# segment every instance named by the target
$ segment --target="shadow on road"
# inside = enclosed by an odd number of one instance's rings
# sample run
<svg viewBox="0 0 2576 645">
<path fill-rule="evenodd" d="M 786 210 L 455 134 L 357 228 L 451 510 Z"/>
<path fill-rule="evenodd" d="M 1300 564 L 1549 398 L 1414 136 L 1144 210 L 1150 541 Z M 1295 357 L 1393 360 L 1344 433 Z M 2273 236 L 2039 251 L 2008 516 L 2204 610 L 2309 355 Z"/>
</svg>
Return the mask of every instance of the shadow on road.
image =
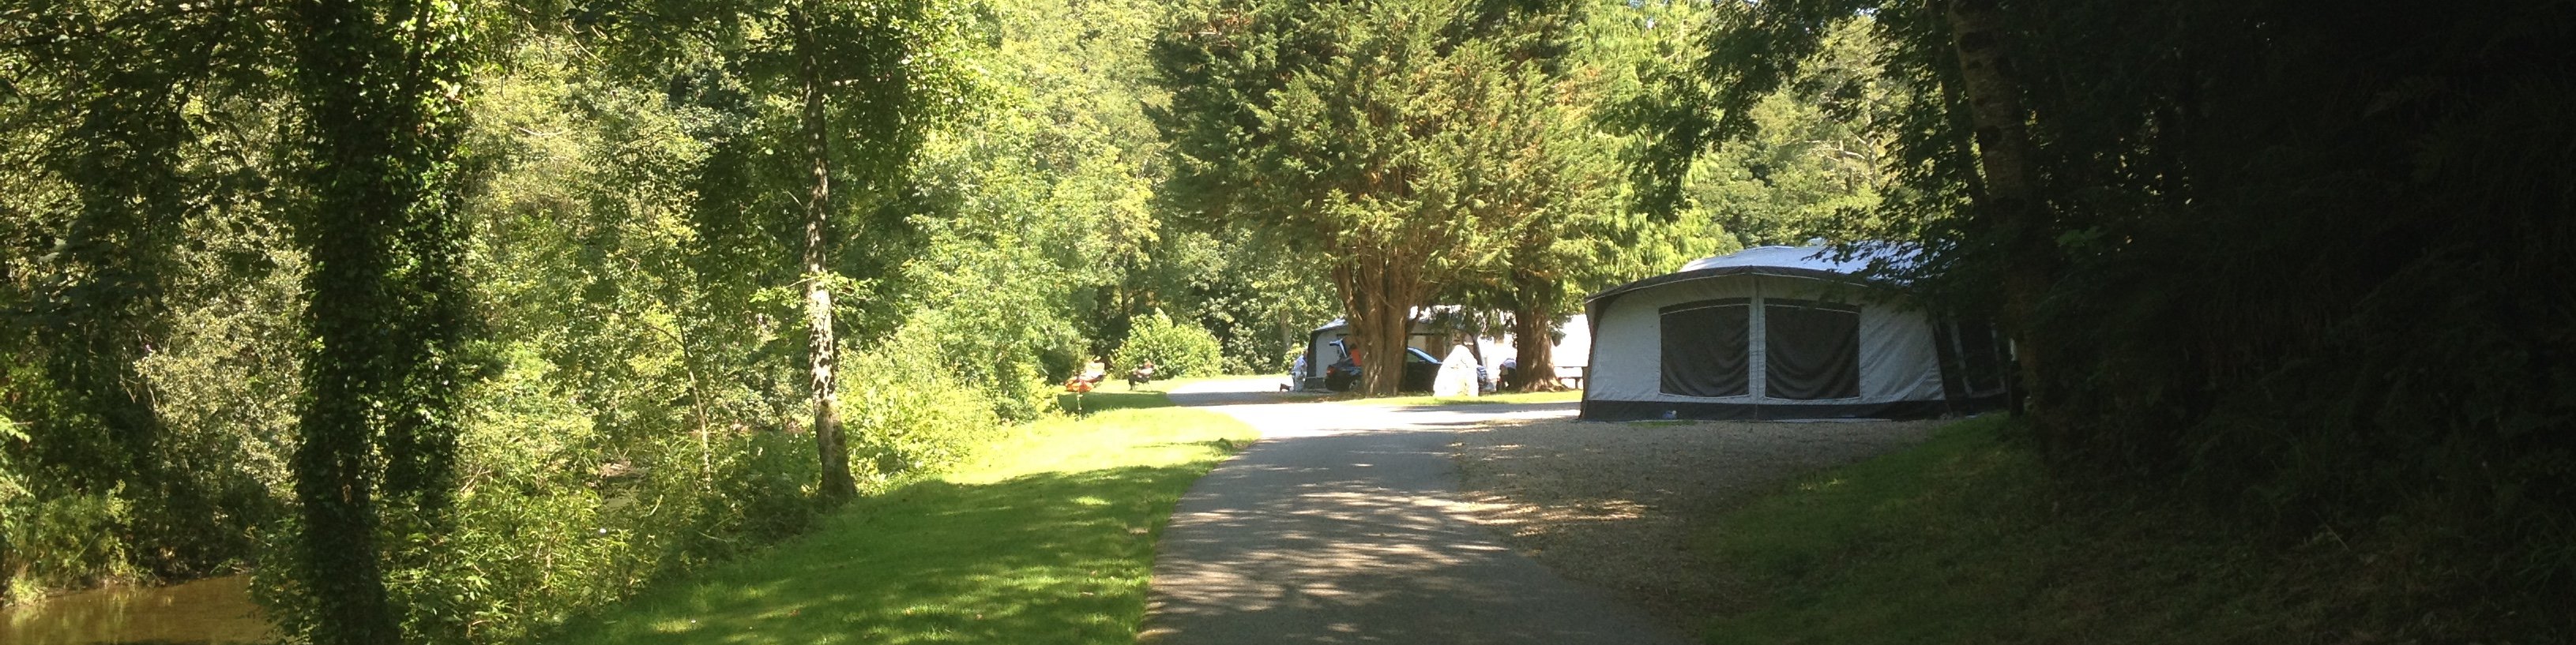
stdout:
<svg viewBox="0 0 2576 645">
<path fill-rule="evenodd" d="M 1457 491 L 1450 446 L 1464 429 L 1509 419 L 1564 419 L 1575 403 L 1398 406 L 1331 403 L 1290 403 L 1277 392 L 1184 391 L 1171 393 L 1175 404 L 1210 406 L 1260 428 L 1264 439 L 1196 483 L 1180 503 L 1159 545 L 1143 642 L 1157 645 L 1355 643 L 1679 644 L 1687 641 L 1596 589 L 1573 583 L 1508 548 L 1472 517 Z"/>
</svg>

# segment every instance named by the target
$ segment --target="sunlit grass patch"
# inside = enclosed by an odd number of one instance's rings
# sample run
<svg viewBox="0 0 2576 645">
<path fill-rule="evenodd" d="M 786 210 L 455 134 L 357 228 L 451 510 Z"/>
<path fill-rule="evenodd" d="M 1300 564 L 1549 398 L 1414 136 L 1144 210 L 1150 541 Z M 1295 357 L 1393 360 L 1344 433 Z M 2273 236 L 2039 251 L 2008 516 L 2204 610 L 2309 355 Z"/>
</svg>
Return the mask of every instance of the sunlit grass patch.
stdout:
<svg viewBox="0 0 2576 645">
<path fill-rule="evenodd" d="M 825 643 L 1132 643 L 1142 616 L 1154 545 L 1175 501 L 1191 482 L 1257 433 L 1220 413 L 1165 407 L 1159 394 L 1104 398 L 1090 395 L 1094 413 L 1082 418 L 1053 418 L 1018 428 L 966 466 L 948 475 L 855 502 L 808 535 L 670 584 L 568 630 L 567 643 L 722 643 L 747 645 Z"/>
<path fill-rule="evenodd" d="M 1157 391 L 1094 391 L 1087 393 L 1061 393 L 1057 395 L 1057 411 L 1069 414 L 1086 414 L 1113 410 L 1164 407 L 1172 405 L 1165 393 Z"/>
<path fill-rule="evenodd" d="M 1226 375 L 1196 376 L 1153 381 L 1144 386 L 1147 389 L 1167 391 L 1183 386 L 1207 383 L 1254 383 L 1273 386 L 1290 383 L 1286 374 L 1251 374 L 1249 375 Z M 1117 387 L 1124 387 L 1123 381 L 1118 383 Z"/>
<path fill-rule="evenodd" d="M 1569 390 L 1556 392 L 1504 393 L 1473 397 L 1406 396 L 1348 399 L 1350 403 L 1369 405 L 1402 406 L 1429 406 L 1475 404 L 1522 404 L 1578 402 L 1582 399 L 1582 390 Z"/>
</svg>

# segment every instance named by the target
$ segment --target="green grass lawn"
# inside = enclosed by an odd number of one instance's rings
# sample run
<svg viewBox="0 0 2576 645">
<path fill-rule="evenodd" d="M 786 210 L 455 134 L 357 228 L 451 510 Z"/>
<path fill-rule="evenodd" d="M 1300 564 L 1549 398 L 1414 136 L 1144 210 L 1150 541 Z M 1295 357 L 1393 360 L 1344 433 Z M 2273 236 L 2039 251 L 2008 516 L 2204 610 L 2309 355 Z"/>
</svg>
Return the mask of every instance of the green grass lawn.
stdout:
<svg viewBox="0 0 2576 645">
<path fill-rule="evenodd" d="M 2050 483 L 2034 451 L 2004 438 L 2002 419 L 1988 418 L 1946 426 L 1920 446 L 1809 477 L 1710 521 L 1697 546 L 1703 554 L 1742 575 L 1756 596 L 1748 610 L 1711 619 L 1706 639 L 1719 644 L 2174 643 L 2337 643 L 2416 642 L 2460 625 L 2431 624 L 2424 599 L 2411 596 L 2404 548 L 2247 535 L 2196 511 L 2064 491 Z"/>
<path fill-rule="evenodd" d="M 1351 403 L 1367 405 L 1411 406 L 1428 406 L 1466 404 L 1514 404 L 1580 402 L 1583 392 L 1578 390 L 1556 392 L 1506 393 L 1475 397 L 1435 397 L 1426 395 L 1347 399 Z"/>
<path fill-rule="evenodd" d="M 1222 414 L 1171 407 L 1161 394 L 1109 392 L 1086 396 L 1087 417 L 1049 419 L 1021 428 L 955 473 L 854 502 L 807 535 L 661 586 L 620 607 L 569 627 L 565 643 L 676 644 L 1133 643 L 1139 628 L 1155 542 L 1177 498 L 1190 483 L 1258 434 Z"/>
<path fill-rule="evenodd" d="M 1289 381 L 1285 374 L 1196 376 L 1155 380 L 1131 389 L 1119 373 L 1113 373 L 1097 387 L 1094 393 L 1157 392 L 1171 392 L 1178 388 L 1195 384 L 1221 382 L 1238 382 L 1252 385 L 1257 390 L 1268 391 Z"/>
<path fill-rule="evenodd" d="M 1212 382 L 1255 382 L 1274 387 L 1288 382 L 1288 377 L 1284 374 L 1255 374 L 1253 375 L 1227 375 L 1186 377 L 1153 381 L 1145 385 L 1143 389 L 1159 391 L 1168 391 L 1184 385 Z M 1117 379 L 1114 374 L 1108 389 L 1123 389 L 1125 385 L 1124 381 Z"/>
</svg>

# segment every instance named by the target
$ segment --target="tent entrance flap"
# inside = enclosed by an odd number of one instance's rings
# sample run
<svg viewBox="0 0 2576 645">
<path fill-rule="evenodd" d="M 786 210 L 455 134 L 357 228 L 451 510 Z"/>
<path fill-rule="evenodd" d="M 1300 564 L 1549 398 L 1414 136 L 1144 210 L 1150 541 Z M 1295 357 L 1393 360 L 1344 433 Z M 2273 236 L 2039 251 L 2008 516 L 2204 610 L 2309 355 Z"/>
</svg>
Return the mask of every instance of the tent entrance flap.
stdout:
<svg viewBox="0 0 2576 645">
<path fill-rule="evenodd" d="M 1859 339 L 1860 308 L 1856 306 L 1799 300 L 1766 299 L 1762 309 L 1765 317 L 1765 395 L 1770 398 L 1790 400 L 1854 399 L 1860 396 Z"/>
<path fill-rule="evenodd" d="M 1749 393 L 1749 341 L 1750 301 L 1742 297 L 1694 302 L 1662 307 L 1660 313 L 1661 392 L 1668 394 L 1698 397 L 1721 397 L 1742 396 Z"/>
</svg>

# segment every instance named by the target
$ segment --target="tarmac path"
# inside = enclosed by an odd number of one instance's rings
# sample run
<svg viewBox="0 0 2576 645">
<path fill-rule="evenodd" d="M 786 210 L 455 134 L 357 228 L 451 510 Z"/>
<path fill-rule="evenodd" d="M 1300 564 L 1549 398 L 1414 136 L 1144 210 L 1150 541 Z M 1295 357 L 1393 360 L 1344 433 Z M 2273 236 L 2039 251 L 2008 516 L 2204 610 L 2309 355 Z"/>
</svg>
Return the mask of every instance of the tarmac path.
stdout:
<svg viewBox="0 0 2576 645">
<path fill-rule="evenodd" d="M 1179 502 L 1156 556 L 1142 642 L 1158 645 L 1239 645 L 1327 643 L 1680 645 L 1692 642 L 1598 589 L 1572 582 L 1504 546 L 1491 531 L 1462 518 L 1451 448 L 1455 430 L 1506 418 L 1562 418 L 1573 414 L 1573 403 L 1407 407 L 1330 403 L 1278 403 L 1277 380 L 1191 383 L 1170 395 L 1175 402 L 1228 413 L 1260 429 L 1263 439 L 1199 480 Z"/>
</svg>

